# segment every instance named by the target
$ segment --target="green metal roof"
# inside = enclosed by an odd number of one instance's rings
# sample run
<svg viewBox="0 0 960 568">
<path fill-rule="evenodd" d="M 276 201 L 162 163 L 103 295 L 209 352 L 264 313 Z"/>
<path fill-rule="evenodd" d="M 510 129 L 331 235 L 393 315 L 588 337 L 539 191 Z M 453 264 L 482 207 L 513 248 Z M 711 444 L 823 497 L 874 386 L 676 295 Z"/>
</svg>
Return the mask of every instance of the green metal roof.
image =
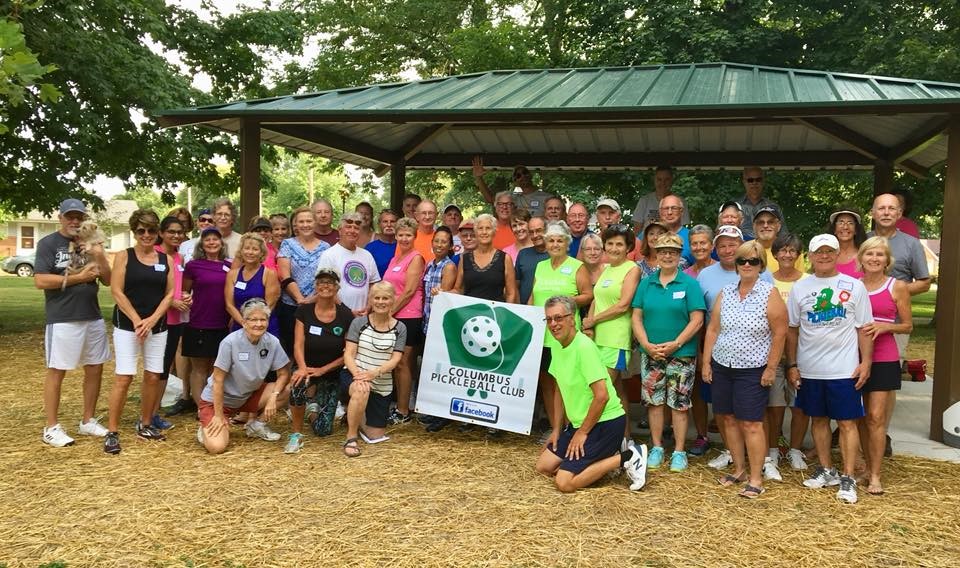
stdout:
<svg viewBox="0 0 960 568">
<path fill-rule="evenodd" d="M 599 158 L 641 152 L 663 160 L 685 153 L 710 151 L 717 156 L 676 163 L 683 167 L 715 167 L 740 165 L 741 161 L 774 167 L 870 167 L 876 159 L 894 162 L 917 174 L 944 159 L 946 147 L 941 135 L 948 114 L 960 112 L 960 84 L 725 63 L 599 68 L 494 71 L 400 83 L 375 85 L 157 112 L 162 126 L 197 124 L 236 133 L 245 120 L 259 123 L 264 141 L 384 171 L 392 163 L 406 162 L 409 167 L 467 167 L 472 153 L 503 157 L 504 165 L 521 162 L 547 167 L 645 167 L 626 159 Z M 807 152 L 805 159 L 795 164 L 786 152 Z M 901 147 L 920 137 L 922 143 L 907 149 Z M 577 159 L 590 154 L 598 159 Z"/>
</svg>

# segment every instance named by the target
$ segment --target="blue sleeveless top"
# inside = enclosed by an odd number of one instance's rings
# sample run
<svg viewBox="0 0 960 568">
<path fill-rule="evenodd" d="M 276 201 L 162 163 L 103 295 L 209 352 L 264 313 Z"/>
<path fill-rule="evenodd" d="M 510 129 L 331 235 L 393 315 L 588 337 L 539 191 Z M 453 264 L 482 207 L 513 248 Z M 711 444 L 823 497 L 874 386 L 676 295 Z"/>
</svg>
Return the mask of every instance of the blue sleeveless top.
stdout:
<svg viewBox="0 0 960 568">
<path fill-rule="evenodd" d="M 262 263 L 255 275 L 247 281 L 243 281 L 243 267 L 239 269 L 237 277 L 237 284 L 243 283 L 244 289 L 234 286 L 234 305 L 240 310 L 244 302 L 252 298 L 258 298 L 265 299 L 265 288 L 263 281 L 265 267 Z M 277 337 L 280 337 L 278 317 L 275 308 L 269 318 L 267 331 Z M 241 328 L 241 326 L 232 321 L 230 329 L 234 331 Z"/>
</svg>

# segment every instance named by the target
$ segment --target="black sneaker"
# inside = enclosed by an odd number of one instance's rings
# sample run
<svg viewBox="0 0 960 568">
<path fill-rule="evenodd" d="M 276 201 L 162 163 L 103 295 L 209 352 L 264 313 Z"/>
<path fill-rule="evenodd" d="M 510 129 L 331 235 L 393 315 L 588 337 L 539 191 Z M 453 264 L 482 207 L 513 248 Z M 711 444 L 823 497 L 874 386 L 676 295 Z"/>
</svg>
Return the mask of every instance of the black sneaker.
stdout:
<svg viewBox="0 0 960 568">
<path fill-rule="evenodd" d="M 425 431 L 433 433 L 434 432 L 438 432 L 446 427 L 450 422 L 450 420 L 442 418 L 435 418 L 435 420 L 426 425 Z"/>
<path fill-rule="evenodd" d="M 108 432 L 105 438 L 104 445 L 104 452 L 110 454 L 117 454 L 121 452 L 121 446 L 119 440 L 119 432 Z"/>
<path fill-rule="evenodd" d="M 179 399 L 172 405 L 165 410 L 164 417 L 170 417 L 197 411 L 197 404 L 191 399 L 183 399 Z"/>
<path fill-rule="evenodd" d="M 149 425 L 144 426 L 138 422 L 136 432 L 138 437 L 143 440 L 152 441 L 165 441 L 165 436 L 159 430 Z"/>
<path fill-rule="evenodd" d="M 398 411 L 395 408 L 388 417 L 388 423 L 392 425 L 398 425 L 405 424 L 411 422 L 412 418 L 409 413 L 407 414 L 403 414 Z"/>
</svg>

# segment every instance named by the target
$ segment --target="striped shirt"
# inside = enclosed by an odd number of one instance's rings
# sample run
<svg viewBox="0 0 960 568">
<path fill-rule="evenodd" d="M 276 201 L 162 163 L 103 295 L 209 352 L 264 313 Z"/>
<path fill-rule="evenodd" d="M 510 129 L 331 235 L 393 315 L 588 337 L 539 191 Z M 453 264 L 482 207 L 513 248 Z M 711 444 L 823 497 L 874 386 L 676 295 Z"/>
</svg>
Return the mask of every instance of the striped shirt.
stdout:
<svg viewBox="0 0 960 568">
<path fill-rule="evenodd" d="M 426 333 L 431 311 L 433 297 L 431 293 L 432 288 L 440 287 L 443 270 L 447 264 L 453 265 L 453 261 L 448 257 L 444 257 L 439 262 L 435 259 L 429 262 L 426 267 L 423 278 L 423 293 L 424 297 L 423 316 L 423 331 Z"/>
<path fill-rule="evenodd" d="M 371 370 L 386 364 L 397 351 L 402 352 L 405 346 L 407 334 L 406 327 L 402 322 L 396 321 L 392 328 L 385 330 L 378 330 L 370 323 L 368 317 L 364 316 L 353 320 L 346 336 L 346 341 L 357 344 L 356 365 L 361 370 Z M 391 372 L 385 372 L 374 378 L 372 387 L 373 391 L 383 396 L 389 395 L 393 389 Z"/>
</svg>

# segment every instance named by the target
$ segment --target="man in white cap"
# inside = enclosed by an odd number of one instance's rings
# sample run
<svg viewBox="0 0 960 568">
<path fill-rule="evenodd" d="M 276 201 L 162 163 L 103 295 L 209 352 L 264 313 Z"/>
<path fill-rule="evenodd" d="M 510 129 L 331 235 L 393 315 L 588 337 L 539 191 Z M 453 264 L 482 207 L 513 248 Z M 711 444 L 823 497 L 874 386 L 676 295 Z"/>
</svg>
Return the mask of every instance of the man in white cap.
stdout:
<svg viewBox="0 0 960 568">
<path fill-rule="evenodd" d="M 672 194 L 672 187 L 674 180 L 673 168 L 663 165 L 656 168 L 654 178 L 654 191 L 641 196 L 632 214 L 632 220 L 635 230 L 639 234 L 642 229 L 649 223 L 660 219 L 659 207 L 662 199 Z M 680 223 L 686 225 L 690 223 L 689 213 L 683 210 Z"/>
<path fill-rule="evenodd" d="M 82 435 L 104 437 L 108 431 L 93 418 L 100 389 L 104 363 L 112 357 L 98 300 L 98 280 L 107 287 L 110 283 L 111 270 L 102 245 L 95 245 L 86 251 L 76 241 L 82 223 L 87 217 L 87 210 L 83 202 L 77 199 L 65 199 L 59 207 L 60 229 L 37 242 L 35 270 L 35 286 L 45 292 L 45 350 L 47 372 L 44 382 L 43 397 L 46 422 L 42 436 L 43 442 L 55 447 L 71 446 L 74 442 L 58 422 L 58 414 L 62 382 L 67 371 L 82 365 L 84 369 L 83 396 L 83 413 L 78 432 Z"/>
<path fill-rule="evenodd" d="M 619 223 L 621 219 L 621 209 L 619 205 L 614 199 L 609 198 L 605 198 L 598 201 L 596 208 L 597 233 L 602 234 L 605 229 L 610 226 Z"/>
<path fill-rule="evenodd" d="M 786 346 L 788 380 L 798 390 L 795 404 L 812 418 L 812 434 L 820 464 L 804 485 L 812 489 L 839 485 L 837 498 L 850 504 L 858 501 L 854 473 L 858 447 L 857 421 L 865 415 L 860 389 L 869 378 L 872 364 L 873 339 L 861 329 L 874 320 L 868 294 L 861 281 L 838 272 L 836 266 L 840 245 L 833 234 L 821 234 L 812 238 L 808 247 L 814 274 L 795 283 L 787 300 L 789 324 Z M 842 469 L 840 473 L 831 465 L 831 442 L 830 419 L 838 422 Z"/>
</svg>

